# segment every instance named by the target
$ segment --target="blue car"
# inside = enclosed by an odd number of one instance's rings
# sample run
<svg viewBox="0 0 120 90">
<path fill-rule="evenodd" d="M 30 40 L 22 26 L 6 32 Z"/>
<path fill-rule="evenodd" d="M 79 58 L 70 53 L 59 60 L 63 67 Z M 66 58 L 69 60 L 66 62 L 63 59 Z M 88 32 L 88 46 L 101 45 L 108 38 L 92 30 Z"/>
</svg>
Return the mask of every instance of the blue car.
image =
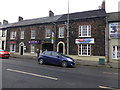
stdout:
<svg viewBox="0 0 120 90">
<path fill-rule="evenodd" d="M 75 60 L 58 52 L 52 51 L 45 51 L 39 56 L 38 60 L 39 64 L 47 64 L 60 65 L 63 67 L 69 67 L 67 66 L 75 67 Z"/>
</svg>

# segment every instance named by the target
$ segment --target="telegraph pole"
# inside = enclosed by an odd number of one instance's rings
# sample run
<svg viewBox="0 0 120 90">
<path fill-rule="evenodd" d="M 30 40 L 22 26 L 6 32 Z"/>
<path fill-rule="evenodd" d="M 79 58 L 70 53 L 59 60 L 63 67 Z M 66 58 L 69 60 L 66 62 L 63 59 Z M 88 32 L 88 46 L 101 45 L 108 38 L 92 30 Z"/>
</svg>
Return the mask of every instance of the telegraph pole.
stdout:
<svg viewBox="0 0 120 90">
<path fill-rule="evenodd" d="M 67 20 L 67 55 L 69 55 L 69 0 L 68 1 L 68 7 Z"/>
</svg>

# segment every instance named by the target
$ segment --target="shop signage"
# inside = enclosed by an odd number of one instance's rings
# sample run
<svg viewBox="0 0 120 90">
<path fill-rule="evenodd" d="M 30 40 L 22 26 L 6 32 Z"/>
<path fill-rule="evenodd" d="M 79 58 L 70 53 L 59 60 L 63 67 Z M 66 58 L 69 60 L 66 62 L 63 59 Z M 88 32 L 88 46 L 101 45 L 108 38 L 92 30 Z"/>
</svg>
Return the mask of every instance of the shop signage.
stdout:
<svg viewBox="0 0 120 90">
<path fill-rule="evenodd" d="M 94 38 L 88 38 L 84 39 L 76 39 L 75 42 L 77 44 L 94 44 Z"/>
<path fill-rule="evenodd" d="M 52 32 L 52 36 L 51 41 L 52 45 L 54 42 L 54 32 Z"/>
<path fill-rule="evenodd" d="M 120 38 L 120 23 L 110 23 L 109 26 L 109 37 L 112 38 Z"/>
<path fill-rule="evenodd" d="M 9 41 L 6 43 L 12 44 L 16 44 L 16 41 Z"/>
<path fill-rule="evenodd" d="M 31 40 L 33 41 L 28 41 L 29 44 L 40 44 L 40 41 L 38 40 Z"/>
</svg>

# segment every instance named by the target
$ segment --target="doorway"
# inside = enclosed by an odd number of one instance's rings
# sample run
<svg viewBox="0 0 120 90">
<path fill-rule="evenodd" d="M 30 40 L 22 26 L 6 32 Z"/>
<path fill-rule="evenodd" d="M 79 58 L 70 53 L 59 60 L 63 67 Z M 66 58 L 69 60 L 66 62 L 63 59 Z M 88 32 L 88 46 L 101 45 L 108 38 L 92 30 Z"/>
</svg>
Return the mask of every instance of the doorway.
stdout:
<svg viewBox="0 0 120 90">
<path fill-rule="evenodd" d="M 42 51 L 46 51 L 45 50 L 49 51 L 53 51 L 53 44 L 49 43 L 45 43 L 43 44 L 42 45 Z"/>
<path fill-rule="evenodd" d="M 59 45 L 59 52 L 62 53 L 63 53 L 63 44 L 61 42 Z"/>
<path fill-rule="evenodd" d="M 59 52 L 65 54 L 65 46 L 64 42 L 60 41 L 57 45 L 57 52 Z"/>
<path fill-rule="evenodd" d="M 21 55 L 23 55 L 23 46 L 21 46 L 20 56 Z"/>
<path fill-rule="evenodd" d="M 23 55 L 24 53 L 24 43 L 22 41 L 19 45 L 19 51 L 20 55 Z"/>
</svg>

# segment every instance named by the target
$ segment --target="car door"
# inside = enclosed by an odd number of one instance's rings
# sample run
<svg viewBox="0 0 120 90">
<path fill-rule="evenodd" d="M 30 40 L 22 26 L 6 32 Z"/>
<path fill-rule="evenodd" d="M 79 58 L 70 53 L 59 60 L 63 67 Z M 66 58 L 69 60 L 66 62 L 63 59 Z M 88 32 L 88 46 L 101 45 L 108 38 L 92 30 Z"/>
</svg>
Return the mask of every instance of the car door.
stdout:
<svg viewBox="0 0 120 90">
<path fill-rule="evenodd" d="M 46 51 L 43 56 L 46 63 L 51 64 L 52 64 L 52 60 L 51 53 L 50 51 Z"/>
<path fill-rule="evenodd" d="M 53 64 L 60 65 L 61 61 L 61 57 L 59 53 L 55 52 L 52 52 L 52 60 Z"/>
</svg>

